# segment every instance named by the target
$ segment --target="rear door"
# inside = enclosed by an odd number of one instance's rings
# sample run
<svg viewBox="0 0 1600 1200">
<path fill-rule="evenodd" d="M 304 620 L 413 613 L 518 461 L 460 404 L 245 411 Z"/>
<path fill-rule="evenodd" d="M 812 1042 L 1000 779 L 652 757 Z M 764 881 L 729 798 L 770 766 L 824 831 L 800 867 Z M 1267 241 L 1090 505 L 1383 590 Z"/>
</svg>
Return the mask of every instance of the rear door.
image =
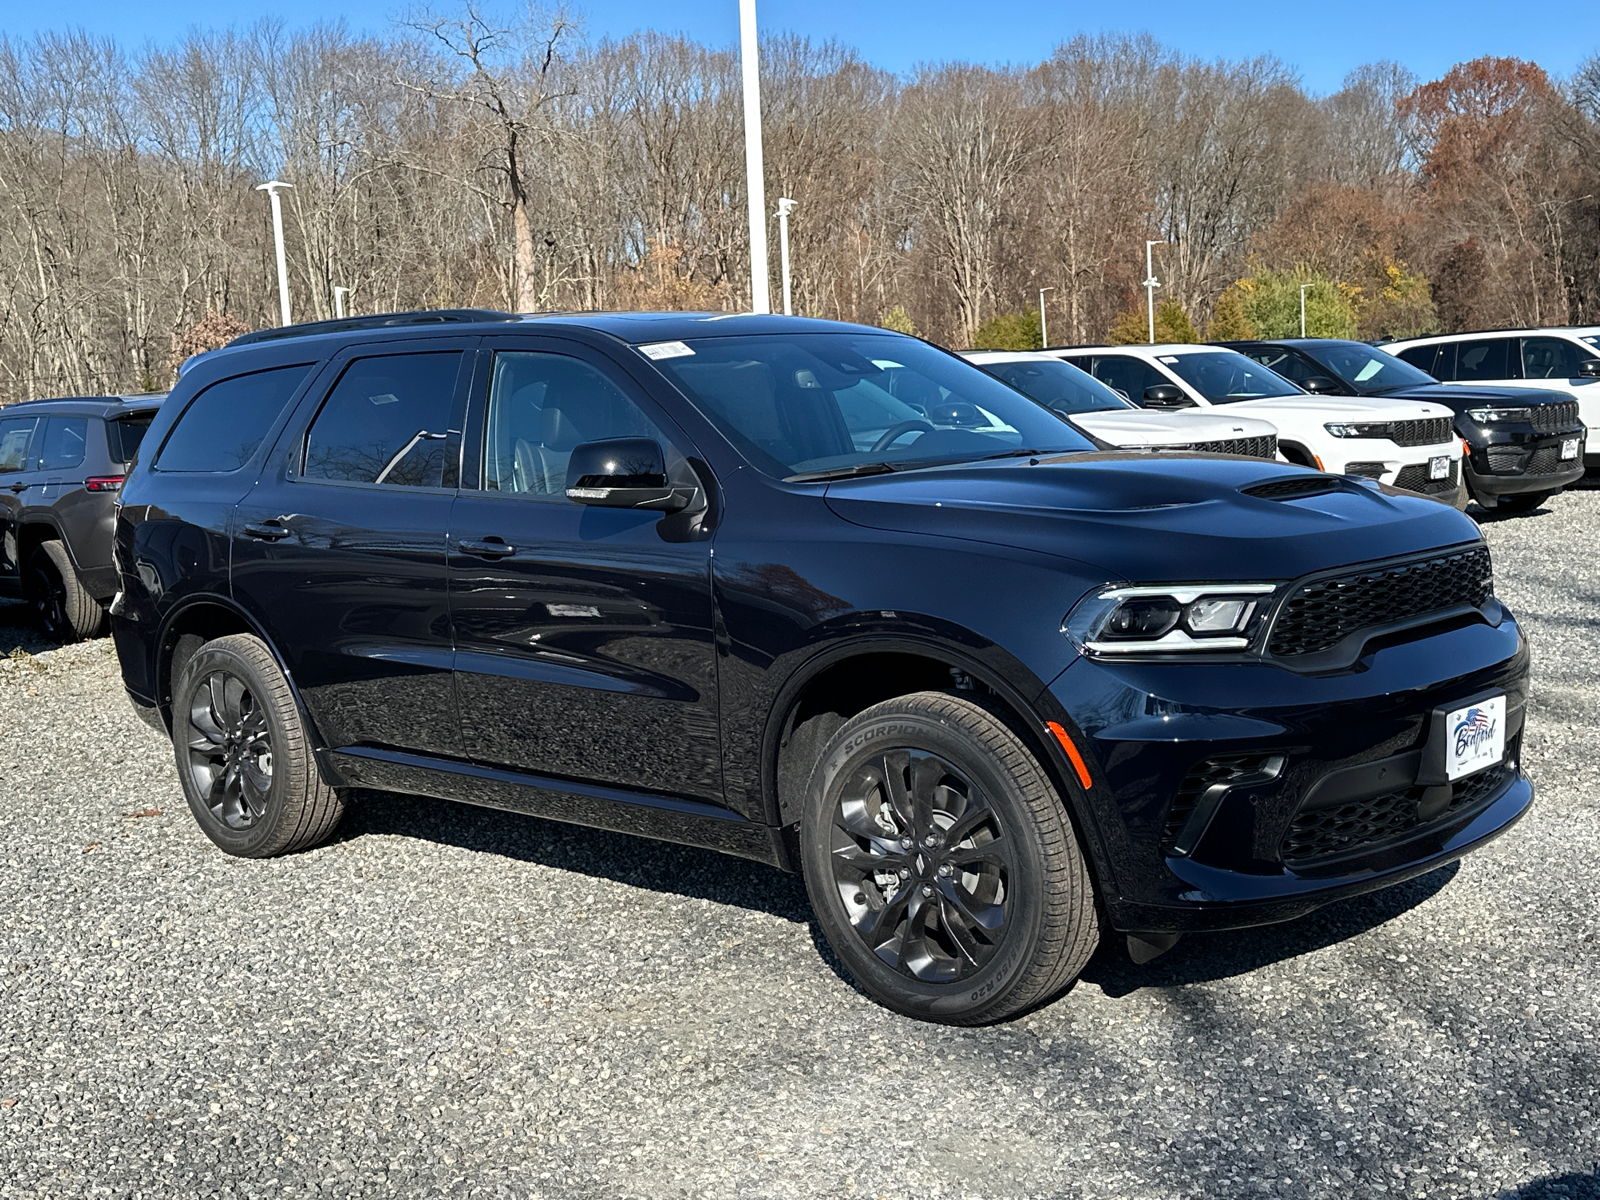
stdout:
<svg viewBox="0 0 1600 1200">
<path fill-rule="evenodd" d="M 566 464 L 575 445 L 618 437 L 650 437 L 662 445 L 673 481 L 705 482 L 690 468 L 688 443 L 628 373 L 591 348 L 561 338 L 488 337 L 469 421 L 471 474 L 455 502 L 449 551 L 451 611 L 457 638 L 457 681 L 467 755 L 485 765 L 723 803 L 717 712 L 709 536 L 702 518 L 580 505 L 566 498 Z"/>
<path fill-rule="evenodd" d="M 30 464 L 30 449 L 39 418 L 31 416 L 0 417 L 0 592 L 17 594 L 20 584 L 20 567 L 18 545 L 19 518 L 31 480 Z"/>
<path fill-rule="evenodd" d="M 451 675 L 452 638 L 446 590 L 445 535 L 459 467 L 461 412 L 476 340 L 457 337 L 349 348 L 328 364 L 296 414 L 262 476 L 234 510 L 232 594 L 272 638 L 329 745 L 454 755 L 460 742 Z"/>
</svg>

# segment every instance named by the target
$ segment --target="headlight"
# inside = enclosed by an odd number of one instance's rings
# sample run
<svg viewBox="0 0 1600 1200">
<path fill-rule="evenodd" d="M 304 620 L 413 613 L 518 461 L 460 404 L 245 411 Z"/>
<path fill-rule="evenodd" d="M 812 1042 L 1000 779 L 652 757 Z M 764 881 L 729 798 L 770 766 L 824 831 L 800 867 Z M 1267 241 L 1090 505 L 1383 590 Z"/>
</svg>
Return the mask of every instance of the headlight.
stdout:
<svg viewBox="0 0 1600 1200">
<path fill-rule="evenodd" d="M 1107 588 L 1080 600 L 1064 622 L 1063 629 L 1084 652 L 1099 655 L 1235 650 L 1247 648 L 1255 625 L 1277 585 L 1269 583 L 1249 584 L 1190 584 Z"/>
<path fill-rule="evenodd" d="M 1333 436 L 1341 438 L 1387 438 L 1391 436 L 1391 424 L 1386 422 L 1368 423 L 1335 423 L 1326 423 L 1324 429 Z"/>
<path fill-rule="evenodd" d="M 1526 422 L 1531 420 L 1531 410 L 1526 407 L 1487 407 L 1468 409 L 1466 414 L 1478 423 L 1512 422 Z"/>
</svg>

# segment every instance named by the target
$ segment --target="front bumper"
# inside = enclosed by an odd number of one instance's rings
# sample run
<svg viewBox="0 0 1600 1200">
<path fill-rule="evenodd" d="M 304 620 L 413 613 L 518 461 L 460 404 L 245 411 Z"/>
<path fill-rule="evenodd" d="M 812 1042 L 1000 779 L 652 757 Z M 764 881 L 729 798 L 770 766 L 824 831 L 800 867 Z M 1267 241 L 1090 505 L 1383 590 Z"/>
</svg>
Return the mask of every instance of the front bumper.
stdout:
<svg viewBox="0 0 1600 1200">
<path fill-rule="evenodd" d="M 1582 449 L 1586 431 L 1582 428 L 1554 434 L 1535 433 L 1532 429 L 1469 430 L 1468 437 L 1473 449 L 1466 461 L 1466 481 L 1474 496 L 1491 501 L 1499 497 L 1559 490 L 1581 479 L 1585 472 L 1585 460 Z M 1581 446 L 1576 459 L 1560 460 L 1561 442 L 1577 438 Z"/>
<path fill-rule="evenodd" d="M 1447 443 L 1429 447 L 1402 447 L 1390 441 L 1375 439 L 1356 439 L 1341 443 L 1345 461 L 1324 464 L 1328 470 L 1374 480 L 1464 510 L 1470 498 L 1463 482 L 1463 459 L 1459 443 Z M 1439 479 L 1431 478 L 1430 462 L 1438 457 L 1449 461 L 1447 477 Z"/>
<path fill-rule="evenodd" d="M 1441 626 L 1431 635 L 1367 651 L 1350 669 L 1319 675 L 1297 674 L 1266 662 L 1133 664 L 1079 659 L 1050 685 L 1043 703 L 1056 703 L 1081 733 L 1092 781 L 1083 822 L 1111 925 L 1128 933 L 1172 933 L 1246 927 L 1298 917 L 1336 899 L 1398 883 L 1452 861 L 1502 832 L 1527 811 L 1533 788 L 1515 763 L 1494 778 L 1471 776 L 1451 788 L 1424 787 L 1416 765 L 1436 736 L 1436 714 L 1484 694 L 1506 694 L 1506 762 L 1519 753 L 1529 651 L 1514 620 L 1503 610 L 1498 625 L 1480 619 Z M 1363 805 L 1387 815 L 1371 837 L 1336 842 L 1328 853 L 1309 851 L 1302 830 L 1324 812 L 1363 830 Z M 1281 761 L 1212 796 L 1197 834 L 1193 813 L 1206 802 L 1209 763 Z M 1338 778 L 1355 815 L 1329 808 L 1326 780 Z"/>
</svg>

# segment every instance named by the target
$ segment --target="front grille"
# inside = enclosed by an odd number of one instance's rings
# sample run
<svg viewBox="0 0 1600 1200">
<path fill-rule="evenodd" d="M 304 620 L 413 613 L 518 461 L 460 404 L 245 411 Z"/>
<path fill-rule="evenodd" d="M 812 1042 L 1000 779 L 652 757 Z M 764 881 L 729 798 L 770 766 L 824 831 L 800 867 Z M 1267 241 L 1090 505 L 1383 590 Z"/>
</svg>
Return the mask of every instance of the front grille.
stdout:
<svg viewBox="0 0 1600 1200">
<path fill-rule="evenodd" d="M 1397 475 L 1394 486 L 1398 488 L 1424 495 L 1436 495 L 1453 490 L 1458 485 L 1459 467 L 1458 462 L 1451 462 L 1449 469 L 1449 475 L 1444 479 L 1429 479 L 1429 464 L 1412 464 L 1402 468 Z"/>
<path fill-rule="evenodd" d="M 1448 417 L 1422 419 L 1391 422 L 1391 439 L 1398 445 L 1407 447 L 1440 444 L 1453 440 L 1453 419 Z"/>
<path fill-rule="evenodd" d="M 1244 494 L 1258 498 L 1283 501 L 1307 496 L 1323 494 L 1337 490 L 1339 485 L 1334 478 L 1326 475 L 1307 475 L 1279 479 L 1241 489 Z"/>
<path fill-rule="evenodd" d="M 1277 447 L 1276 434 L 1267 436 L 1213 441 L 1194 444 L 1192 449 L 1197 452 L 1230 454 L 1269 459 L 1275 459 Z"/>
<path fill-rule="evenodd" d="M 1303 813 L 1295 818 L 1280 847 L 1280 856 L 1287 865 L 1299 866 L 1325 858 L 1373 848 L 1431 825 L 1463 814 L 1501 794 L 1511 782 L 1516 772 L 1517 745 L 1514 738 L 1500 764 L 1454 783 L 1449 806 L 1426 824 L 1419 817 L 1418 806 L 1427 788 L 1417 786 L 1342 805 Z"/>
<path fill-rule="evenodd" d="M 1560 449 L 1558 445 L 1537 448 L 1530 457 L 1524 469 L 1524 474 L 1536 476 L 1553 474 L 1572 469 L 1579 465 L 1578 460 L 1574 459 L 1563 461 L 1559 457 Z"/>
<path fill-rule="evenodd" d="M 1306 582 L 1294 588 L 1280 610 L 1269 637 L 1269 652 L 1278 657 L 1296 657 L 1328 650 L 1350 634 L 1366 628 L 1444 610 L 1460 605 L 1480 606 L 1492 594 L 1491 563 L 1488 548 L 1479 546 L 1424 560 L 1390 566 L 1376 565 L 1358 572 Z"/>
<path fill-rule="evenodd" d="M 1573 400 L 1531 405 L 1531 423 L 1534 429 L 1541 433 L 1551 433 L 1570 430 L 1575 432 L 1580 423 L 1579 405 Z"/>
<path fill-rule="evenodd" d="M 1192 769 L 1180 784 L 1168 813 L 1163 835 L 1163 846 L 1170 846 L 1182 831 L 1200 798 L 1208 789 L 1217 784 L 1232 784 L 1246 778 L 1264 774 L 1274 755 L 1228 755 L 1205 760 Z"/>
</svg>

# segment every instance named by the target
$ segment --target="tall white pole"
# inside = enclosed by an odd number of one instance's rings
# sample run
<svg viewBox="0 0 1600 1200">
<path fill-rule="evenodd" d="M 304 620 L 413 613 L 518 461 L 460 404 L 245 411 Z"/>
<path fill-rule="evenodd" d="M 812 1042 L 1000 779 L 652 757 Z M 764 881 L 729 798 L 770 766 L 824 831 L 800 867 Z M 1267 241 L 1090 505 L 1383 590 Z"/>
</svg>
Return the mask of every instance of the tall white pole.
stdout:
<svg viewBox="0 0 1600 1200">
<path fill-rule="evenodd" d="M 335 317 L 342 320 L 346 315 L 346 298 L 350 292 L 350 288 L 336 285 L 332 288 L 335 307 Z"/>
<path fill-rule="evenodd" d="M 1152 250 L 1153 246 L 1167 243 L 1161 240 L 1146 240 L 1147 267 L 1144 285 L 1147 291 L 1148 331 L 1149 344 L 1155 344 L 1154 310 L 1153 295 L 1156 288 L 1160 286 L 1158 281 L 1154 276 Z"/>
<path fill-rule="evenodd" d="M 779 221 L 781 273 L 783 308 L 784 315 L 792 315 L 789 237 L 788 220 L 797 203 L 789 198 L 779 198 L 778 203 L 777 214 Z"/>
<path fill-rule="evenodd" d="M 754 313 L 771 313 L 770 302 L 759 87 L 759 64 L 755 0 L 740 0 L 741 59 L 751 265 L 751 308 Z"/>
<path fill-rule="evenodd" d="M 1300 307 L 1300 337 L 1306 338 L 1306 302 L 1305 297 L 1307 289 L 1315 285 L 1309 283 L 1300 285 L 1299 291 Z"/>
<path fill-rule="evenodd" d="M 1048 347 L 1048 343 L 1045 298 L 1046 293 L 1056 289 L 1052 286 L 1038 289 L 1041 332 L 1041 348 Z"/>
<path fill-rule="evenodd" d="M 281 318 L 281 325 L 291 325 L 291 307 L 288 283 L 280 194 L 282 190 L 294 186 L 277 180 L 273 180 L 257 186 L 255 190 L 267 192 L 270 200 L 274 231 Z"/>
</svg>

